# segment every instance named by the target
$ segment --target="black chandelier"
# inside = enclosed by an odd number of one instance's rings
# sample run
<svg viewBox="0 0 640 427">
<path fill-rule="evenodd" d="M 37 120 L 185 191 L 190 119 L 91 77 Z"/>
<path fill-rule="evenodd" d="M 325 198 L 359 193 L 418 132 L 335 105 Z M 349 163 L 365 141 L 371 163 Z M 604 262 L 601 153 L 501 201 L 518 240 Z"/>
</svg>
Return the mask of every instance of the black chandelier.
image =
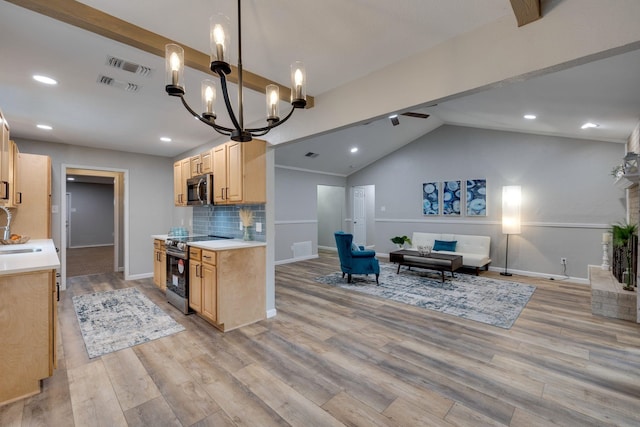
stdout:
<svg viewBox="0 0 640 427">
<path fill-rule="evenodd" d="M 274 128 L 286 122 L 291 116 L 296 108 L 304 108 L 306 104 L 306 76 L 304 66 L 299 60 L 291 65 L 291 110 L 283 119 L 279 119 L 279 86 L 272 84 L 266 86 L 267 121 L 268 125 L 260 128 L 244 128 L 243 96 L 242 46 L 241 39 L 241 0 L 237 1 L 238 16 L 238 113 L 236 117 L 229 99 L 226 76 L 231 73 L 231 67 L 226 60 L 230 39 L 230 19 L 222 15 L 215 15 L 210 18 L 211 71 L 219 76 L 222 91 L 226 108 L 234 128 L 229 128 L 215 123 L 216 115 L 213 109 L 216 97 L 216 91 L 215 82 L 206 79 L 202 83 L 202 99 L 204 112 L 200 115 L 195 112 L 188 104 L 185 99 L 184 78 L 184 49 L 176 44 L 169 44 L 165 45 L 166 81 L 165 91 L 170 95 L 180 97 L 183 105 L 192 115 L 221 134 L 228 136 L 235 141 L 244 142 L 251 141 L 253 137 L 264 135 Z"/>
</svg>

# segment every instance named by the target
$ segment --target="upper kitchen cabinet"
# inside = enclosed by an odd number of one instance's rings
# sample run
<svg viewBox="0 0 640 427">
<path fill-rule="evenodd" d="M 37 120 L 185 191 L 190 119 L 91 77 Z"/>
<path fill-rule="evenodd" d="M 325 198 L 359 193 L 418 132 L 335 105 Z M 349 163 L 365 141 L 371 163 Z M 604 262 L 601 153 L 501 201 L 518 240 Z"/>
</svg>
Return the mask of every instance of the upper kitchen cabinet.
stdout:
<svg viewBox="0 0 640 427">
<path fill-rule="evenodd" d="M 14 142 L 10 141 L 9 126 L 1 111 L 0 112 L 0 199 L 0 205 L 7 207 L 15 207 L 15 192 L 14 185 L 16 181 L 15 173 L 16 175 L 15 165 L 17 154 L 17 148 Z"/>
<path fill-rule="evenodd" d="M 174 206 L 187 206 L 187 180 L 191 178 L 191 158 L 186 158 L 174 163 Z"/>
<path fill-rule="evenodd" d="M 213 148 L 198 155 L 190 157 L 190 161 L 191 175 L 192 177 L 204 174 L 213 172 L 213 162 L 212 164 Z"/>
<path fill-rule="evenodd" d="M 254 140 L 242 143 L 233 141 L 214 147 L 213 152 L 214 192 L 214 204 L 251 204 L 266 203 L 266 141 Z"/>
<path fill-rule="evenodd" d="M 13 213 L 11 230 L 22 235 L 27 235 L 34 239 L 46 239 L 51 238 L 51 161 L 50 157 L 41 155 L 18 153 L 16 166 L 17 174 L 17 182 L 15 186 L 15 199 L 17 208 Z"/>
</svg>

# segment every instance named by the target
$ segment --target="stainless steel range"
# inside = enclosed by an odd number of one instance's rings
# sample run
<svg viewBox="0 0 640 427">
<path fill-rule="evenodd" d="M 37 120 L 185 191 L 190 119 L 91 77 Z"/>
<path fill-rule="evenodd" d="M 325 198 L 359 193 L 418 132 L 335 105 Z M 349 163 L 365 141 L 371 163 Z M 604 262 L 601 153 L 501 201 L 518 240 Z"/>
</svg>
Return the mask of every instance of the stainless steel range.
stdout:
<svg viewBox="0 0 640 427">
<path fill-rule="evenodd" d="M 188 299 L 189 297 L 189 250 L 188 243 L 192 242 L 231 239 L 227 237 L 211 235 L 207 236 L 200 235 L 198 236 L 169 236 L 165 242 L 166 249 L 167 271 L 166 293 L 167 301 L 185 314 L 190 314 Z"/>
</svg>

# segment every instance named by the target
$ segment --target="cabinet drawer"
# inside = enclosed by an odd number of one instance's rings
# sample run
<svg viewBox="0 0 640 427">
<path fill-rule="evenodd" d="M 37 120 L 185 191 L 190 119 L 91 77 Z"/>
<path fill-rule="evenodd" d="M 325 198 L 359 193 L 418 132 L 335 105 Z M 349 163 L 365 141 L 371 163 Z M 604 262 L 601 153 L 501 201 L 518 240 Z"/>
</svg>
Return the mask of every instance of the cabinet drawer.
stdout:
<svg viewBox="0 0 640 427">
<path fill-rule="evenodd" d="M 208 264 L 212 265 L 216 265 L 216 253 L 215 251 L 203 250 L 202 253 L 202 262 Z"/>
<path fill-rule="evenodd" d="M 197 248 L 190 247 L 189 250 L 189 258 L 193 260 L 200 261 L 201 261 L 202 251 L 201 249 Z"/>
</svg>

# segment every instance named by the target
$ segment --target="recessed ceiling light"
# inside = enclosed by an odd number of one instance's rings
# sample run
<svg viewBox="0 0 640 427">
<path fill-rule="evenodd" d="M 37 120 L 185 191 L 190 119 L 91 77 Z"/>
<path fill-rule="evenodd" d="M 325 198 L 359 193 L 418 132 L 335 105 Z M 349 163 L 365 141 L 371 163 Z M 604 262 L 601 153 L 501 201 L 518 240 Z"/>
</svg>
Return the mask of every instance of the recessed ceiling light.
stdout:
<svg viewBox="0 0 640 427">
<path fill-rule="evenodd" d="M 48 125 L 40 124 L 38 124 L 37 127 L 44 130 L 52 130 L 52 127 Z"/>
<path fill-rule="evenodd" d="M 399 116 L 396 114 L 392 114 L 394 115 L 391 115 L 387 118 L 391 119 L 396 118 Z"/>
<path fill-rule="evenodd" d="M 595 128 L 599 127 L 599 124 L 594 123 L 590 122 L 587 122 L 581 126 L 581 129 Z"/>
<path fill-rule="evenodd" d="M 350 149 L 351 154 L 352 153 L 356 153 L 358 150 L 358 148 L 356 147 L 354 147 Z"/>
<path fill-rule="evenodd" d="M 67 177 L 67 181 L 73 181 L 76 179 L 73 177 Z"/>
<path fill-rule="evenodd" d="M 171 142 L 172 140 L 171 138 L 167 137 L 162 137 L 159 139 L 163 142 Z"/>
<path fill-rule="evenodd" d="M 49 85 L 55 85 L 59 83 L 54 79 L 46 76 L 38 75 L 33 75 L 33 79 L 41 83 Z"/>
<path fill-rule="evenodd" d="M 524 118 L 529 120 L 533 120 L 537 118 L 537 116 L 532 114 L 527 114 L 523 116 Z"/>
</svg>

